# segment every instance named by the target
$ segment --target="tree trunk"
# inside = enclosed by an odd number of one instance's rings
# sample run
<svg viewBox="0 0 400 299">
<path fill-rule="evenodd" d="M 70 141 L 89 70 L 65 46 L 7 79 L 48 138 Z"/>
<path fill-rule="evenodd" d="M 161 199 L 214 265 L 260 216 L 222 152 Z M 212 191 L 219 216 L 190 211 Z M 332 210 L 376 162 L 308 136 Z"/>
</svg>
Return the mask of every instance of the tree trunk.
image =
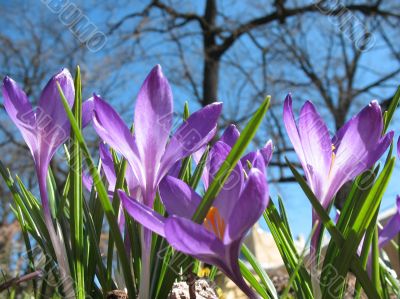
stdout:
<svg viewBox="0 0 400 299">
<path fill-rule="evenodd" d="M 203 75 L 203 91 L 202 106 L 205 106 L 216 101 L 218 98 L 219 67 L 220 63 L 220 55 L 216 52 L 217 48 L 214 29 L 217 12 L 217 5 L 215 0 L 207 0 L 206 3 L 204 18 L 206 21 L 207 25 L 202 27 L 203 33 L 204 64 Z"/>
<path fill-rule="evenodd" d="M 206 57 L 204 63 L 203 86 L 203 94 L 202 105 L 205 106 L 218 100 L 218 92 L 219 70 L 219 58 L 218 60 Z"/>
</svg>

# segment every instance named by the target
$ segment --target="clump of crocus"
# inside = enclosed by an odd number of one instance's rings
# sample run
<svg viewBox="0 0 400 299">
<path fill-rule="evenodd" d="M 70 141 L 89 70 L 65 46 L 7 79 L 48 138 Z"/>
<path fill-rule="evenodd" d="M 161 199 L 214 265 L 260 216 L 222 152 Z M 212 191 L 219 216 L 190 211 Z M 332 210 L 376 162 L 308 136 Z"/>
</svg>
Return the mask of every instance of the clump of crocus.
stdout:
<svg viewBox="0 0 400 299">
<path fill-rule="evenodd" d="M 152 208 L 155 196 L 160 182 L 177 162 L 196 151 L 209 142 L 215 134 L 218 119 L 222 107 L 221 103 L 215 103 L 207 106 L 191 115 L 177 130 L 170 139 L 173 117 L 173 100 L 171 88 L 159 65 L 157 65 L 146 78 L 138 94 L 136 104 L 134 116 L 134 136 L 113 108 L 98 96 L 94 96 L 94 112 L 93 121 L 94 127 L 101 139 L 126 158 L 131 168 L 138 186 L 137 191 L 133 196 L 145 205 Z M 141 297 L 147 298 L 150 274 L 149 269 L 150 261 L 149 252 L 151 237 L 147 230 L 144 230 L 142 252 L 142 273 L 139 292 Z"/>
<path fill-rule="evenodd" d="M 70 137 L 70 124 L 61 101 L 59 91 L 57 87 L 57 82 L 63 91 L 69 105 L 73 106 L 75 94 L 74 89 L 74 84 L 70 72 L 66 69 L 63 70 L 51 78 L 42 92 L 36 109 L 33 108 L 25 92 L 21 89 L 15 81 L 8 77 L 4 79 L 2 88 L 4 100 L 4 107 L 10 117 L 21 133 L 33 157 L 38 180 L 39 189 L 43 208 L 45 221 L 60 267 L 61 274 L 65 276 L 69 273 L 68 263 L 65 261 L 64 248 L 57 236 L 53 225 L 47 192 L 47 183 L 46 178 L 50 162 L 58 148 Z M 92 101 L 86 101 L 83 107 L 83 125 L 86 125 L 90 119 L 90 113 L 92 105 Z"/>
<path fill-rule="evenodd" d="M 133 198 L 129 197 L 123 192 L 119 191 L 120 197 L 127 212 L 140 223 L 165 238 L 175 249 L 192 256 L 206 263 L 217 266 L 241 288 L 245 294 L 251 298 L 257 297 L 253 291 L 245 282 L 241 274 L 238 262 L 240 249 L 245 235 L 259 218 L 266 207 L 269 199 L 268 187 L 265 176 L 265 165 L 269 163 L 272 152 L 272 143 L 268 142 L 265 148 L 259 151 L 251 152 L 242 159 L 243 163 L 252 167 L 244 166 L 240 160 L 237 165 L 213 203 L 202 224 L 195 223 L 191 219 L 202 199 L 199 195 L 184 182 L 172 176 L 167 177 L 160 183 L 160 197 L 170 217 L 165 218 L 139 202 Z M 211 149 L 209 157 L 206 185 L 213 180 L 214 170 L 218 169 L 226 158 L 231 148 L 228 144 L 219 140 Z M 231 135 L 232 126 L 221 139 L 232 145 L 236 141 L 238 134 Z"/>
<path fill-rule="evenodd" d="M 383 128 L 383 121 L 381 108 L 377 101 L 373 101 L 352 118 L 341 128 L 337 132 L 331 139 L 327 126 L 310 101 L 306 102 L 301 109 L 297 124 L 293 115 L 291 94 L 285 98 L 284 109 L 284 121 L 287 132 L 302 165 L 308 184 L 324 208 L 328 207 L 335 195 L 343 185 L 374 165 L 386 150 L 392 141 L 393 131 L 382 136 Z M 311 253 L 315 254 L 315 248 L 319 235 L 319 229 L 317 229 L 313 236 L 311 247 Z M 317 215 L 313 212 L 313 224 L 317 219 Z"/>
</svg>

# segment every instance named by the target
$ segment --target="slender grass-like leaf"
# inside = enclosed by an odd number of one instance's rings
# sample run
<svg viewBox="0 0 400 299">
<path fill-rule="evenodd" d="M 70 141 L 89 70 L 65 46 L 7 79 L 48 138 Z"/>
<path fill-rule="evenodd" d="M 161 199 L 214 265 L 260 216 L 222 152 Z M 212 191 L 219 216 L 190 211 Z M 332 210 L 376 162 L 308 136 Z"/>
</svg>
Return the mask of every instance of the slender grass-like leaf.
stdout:
<svg viewBox="0 0 400 299">
<path fill-rule="evenodd" d="M 288 232 L 291 237 L 291 239 L 293 239 L 293 235 L 292 235 L 289 223 L 287 217 L 286 211 L 281 196 L 278 195 L 278 200 L 279 212 L 281 216 L 282 222 L 283 220 L 284 225 L 287 229 Z"/>
<path fill-rule="evenodd" d="M 114 233 L 111 229 L 109 232 L 108 246 L 107 257 L 107 279 L 109 282 L 111 288 L 112 274 L 113 267 L 114 239 Z M 124 159 L 122 159 L 119 164 L 117 168 L 117 177 L 115 185 L 115 190 L 123 189 L 124 185 L 126 168 L 127 168 L 127 161 Z M 120 211 L 120 200 L 117 192 L 113 192 L 112 206 L 117 218 Z"/>
<path fill-rule="evenodd" d="M 86 274 L 87 278 L 87 290 L 91 290 L 94 285 L 96 278 L 97 278 L 101 286 L 104 294 L 112 290 L 107 288 L 109 284 L 106 279 L 106 269 L 103 263 L 102 259 L 99 245 L 99 241 L 97 237 L 98 234 L 96 230 L 93 218 L 89 210 L 88 204 L 84 200 L 84 204 L 83 208 L 86 221 L 85 224 L 86 230 L 90 244 L 89 251 L 89 257 Z M 96 268 L 97 270 L 97 276 L 96 273 Z"/>
<path fill-rule="evenodd" d="M 383 292 L 380 278 L 381 278 L 380 272 L 379 257 L 378 236 L 378 230 L 376 226 L 375 227 L 372 240 L 372 244 L 371 265 L 371 275 L 373 283 L 378 293 L 382 296 L 383 296 Z"/>
<path fill-rule="evenodd" d="M 344 236 L 346 241 L 345 241 L 339 255 L 336 257 L 336 261 L 333 263 L 334 267 L 337 271 L 339 278 L 337 283 L 333 284 L 334 289 L 340 284 L 344 284 L 344 280 L 349 268 L 350 261 L 351 261 L 356 253 L 358 246 L 364 234 L 379 208 L 380 204 L 393 170 L 395 159 L 393 157 L 384 168 L 369 192 L 363 205 L 356 215 L 356 218 L 349 233 Z M 376 292 L 380 295 L 379 285 L 375 285 Z M 333 299 L 333 291 L 327 293 L 331 294 Z M 326 298 L 331 298 L 328 294 Z M 378 276 L 377 280 L 379 280 L 379 273 Z"/>
<path fill-rule="evenodd" d="M 307 252 L 306 248 L 309 243 L 310 243 L 311 239 L 314 234 L 317 227 L 317 225 L 314 225 L 312 230 L 310 234 L 300 255 L 298 263 L 296 267 L 293 272 L 290 276 L 287 285 L 282 293 L 281 299 L 287 298 L 291 288 L 299 271 L 303 265 L 303 262 Z M 302 297 L 302 294 L 299 294 L 299 297 Z"/>
<path fill-rule="evenodd" d="M 205 167 L 209 152 L 209 146 L 207 146 L 191 178 L 189 185 L 195 190 L 197 187 L 199 183 Z"/>
<path fill-rule="evenodd" d="M 241 250 L 241 251 L 248 262 L 249 262 L 253 269 L 260 279 L 266 291 L 270 294 L 272 298 L 277 299 L 278 295 L 274 286 L 267 274 L 259 263 L 256 258 L 247 247 L 247 246 L 243 244 Z"/>
<path fill-rule="evenodd" d="M 363 269 L 366 269 L 367 264 L 371 246 L 372 241 L 375 230 L 376 223 L 378 215 L 377 211 L 373 220 L 366 231 L 360 256 L 361 262 Z M 357 280 L 355 287 L 355 299 L 359 299 L 361 295 L 361 284 Z"/>
<path fill-rule="evenodd" d="M 243 261 L 239 260 L 239 262 L 240 270 L 243 276 L 249 283 L 257 292 L 262 298 L 267 299 L 271 298 L 266 291 L 257 280 L 251 272 L 246 266 Z"/>
<path fill-rule="evenodd" d="M 311 190 L 304 179 L 291 163 L 290 163 L 286 157 L 286 161 L 294 176 L 296 180 L 299 184 L 303 190 L 310 201 L 314 209 L 320 218 L 323 224 L 329 232 L 331 236 L 334 240 L 338 247 L 342 247 L 345 243 L 345 239 L 341 233 L 336 227 L 333 222 Z M 353 255 L 350 264 L 351 269 L 355 275 L 359 280 L 363 288 L 367 295 L 371 298 L 380 298 L 366 272 L 363 268 L 359 258 L 357 255 Z M 390 172 L 393 168 L 394 164 L 394 158 L 389 165 L 386 170 Z"/>
<path fill-rule="evenodd" d="M 391 121 L 400 101 L 400 86 L 399 86 L 391 102 L 390 103 L 389 107 L 385 116 L 383 134 L 386 132 L 389 126 Z"/>
<path fill-rule="evenodd" d="M 189 156 L 187 157 L 185 157 L 181 162 L 181 166 L 179 174 L 179 178 L 188 183 L 190 181 L 191 165 L 191 157 Z M 187 102 L 184 103 L 183 120 L 185 121 L 190 115 L 189 107 Z"/>
<path fill-rule="evenodd" d="M 75 275 L 75 281 L 76 297 L 79 299 L 85 299 L 85 283 L 84 250 L 84 242 L 85 240 L 83 232 L 84 223 L 83 222 L 83 202 L 82 179 L 82 159 L 80 147 L 75 133 L 72 129 L 71 134 L 71 147 L 70 168 L 71 186 L 69 195 L 70 213 L 71 242 L 73 262 L 73 267 Z M 79 65 L 77 66 L 75 76 L 75 96 L 73 109 L 74 111 L 74 116 L 78 129 L 82 130 L 82 100 L 81 77 Z"/>
<path fill-rule="evenodd" d="M 94 164 L 92 157 L 77 123 L 67 102 L 60 86 L 58 84 L 58 87 L 64 107 L 76 137 L 76 141 L 78 142 L 83 153 L 90 172 L 105 214 L 109 224 L 110 228 L 113 232 L 113 236 L 115 240 L 118 254 L 120 260 L 125 282 L 129 297 L 134 298 L 136 297 L 136 290 L 133 281 L 133 279 L 129 261 L 126 254 L 122 237 L 119 231 L 117 220 L 117 215 L 108 197 L 107 191 Z"/>
<path fill-rule="evenodd" d="M 289 275 L 294 277 L 293 287 L 296 293 L 299 298 L 311 298 L 312 294 L 311 281 L 310 276 L 304 266 L 299 260 L 300 258 L 298 254 L 292 238 L 291 237 L 289 232 L 277 210 L 271 198 L 263 216 L 269 228 L 277 246 L 285 266 Z"/>
</svg>

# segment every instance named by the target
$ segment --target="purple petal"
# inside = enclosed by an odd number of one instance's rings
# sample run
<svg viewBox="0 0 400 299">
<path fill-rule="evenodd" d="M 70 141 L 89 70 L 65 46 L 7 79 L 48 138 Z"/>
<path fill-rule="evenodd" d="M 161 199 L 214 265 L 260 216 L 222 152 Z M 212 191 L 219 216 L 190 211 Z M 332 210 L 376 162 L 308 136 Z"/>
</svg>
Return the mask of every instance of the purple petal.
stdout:
<svg viewBox="0 0 400 299">
<path fill-rule="evenodd" d="M 233 147 L 240 135 L 240 133 L 237 129 L 235 125 L 232 124 L 228 126 L 228 127 L 224 132 L 220 139 L 220 141 L 221 141 L 227 144 L 231 147 Z"/>
<path fill-rule="evenodd" d="M 83 186 L 87 189 L 90 193 L 93 185 L 93 179 L 89 172 L 85 171 L 82 174 L 82 178 Z"/>
<path fill-rule="evenodd" d="M 201 225 L 193 222 L 191 220 L 179 217 L 173 216 L 167 219 L 165 223 L 165 234 L 167 240 L 173 248 L 186 254 L 193 256 L 201 261 L 219 266 L 221 262 L 224 263 L 225 257 L 225 249 L 223 244 L 214 234 L 210 232 Z"/>
<path fill-rule="evenodd" d="M 298 127 L 298 130 L 302 146 L 307 169 L 309 183 L 317 198 L 321 200 L 329 173 L 332 159 L 332 144 L 328 129 L 324 121 L 318 113 L 313 105 L 309 100 L 303 106 L 300 112 Z"/>
<path fill-rule="evenodd" d="M 229 216 L 239 197 L 242 187 L 244 179 L 243 174 L 244 174 L 243 167 L 241 161 L 238 162 L 234 169 L 228 178 L 220 192 L 214 202 L 214 206 L 218 209 L 221 216 L 225 219 Z M 210 150 L 209 159 L 209 182 L 213 181 L 218 171 L 224 162 L 229 153 L 231 149 L 227 144 L 219 140 Z"/>
<path fill-rule="evenodd" d="M 250 168 L 255 168 L 259 170 L 264 174 L 266 174 L 266 166 L 268 166 L 272 156 L 273 148 L 272 141 L 268 141 L 265 146 L 265 147 L 259 150 L 251 152 L 247 154 L 243 157 L 240 160 L 243 166 L 243 167 L 246 171 L 250 170 Z M 250 162 L 251 166 L 249 169 L 249 167 L 248 162 L 249 164 Z"/>
<path fill-rule="evenodd" d="M 265 177 L 262 172 L 257 169 L 252 169 L 249 173 L 247 182 L 236 205 L 233 210 L 228 220 L 224 239 L 224 243 L 243 238 L 247 232 L 258 220 L 267 206 L 269 199 L 269 192 Z"/>
<path fill-rule="evenodd" d="M 100 157 L 102 165 L 102 170 L 103 170 L 109 185 L 108 189 L 112 191 L 114 191 L 116 182 L 116 174 L 114 166 L 114 163 L 110 152 L 106 145 L 104 143 L 100 143 L 99 149 Z"/>
<path fill-rule="evenodd" d="M 366 140 L 368 139 L 367 136 L 374 140 L 374 141 L 378 140 L 381 135 L 383 127 L 383 121 L 381 107 L 377 101 L 372 101 L 369 105 L 365 106 L 358 114 L 354 116 L 341 128 L 338 131 L 333 139 L 336 150 L 336 155 L 338 155 L 339 149 L 343 142 L 348 146 L 349 139 L 354 136 L 350 134 L 356 135 L 357 139 Z M 368 129 L 367 133 L 360 129 Z"/>
<path fill-rule="evenodd" d="M 242 187 L 244 183 L 244 171 L 240 161 L 239 161 L 225 183 L 214 201 L 213 206 L 218 209 L 219 214 L 225 221 L 228 220 L 231 214 L 240 198 L 240 194 L 242 190 Z"/>
<path fill-rule="evenodd" d="M 181 161 L 176 162 L 173 166 L 172 166 L 168 172 L 168 175 L 171 176 L 176 177 L 176 179 L 179 175 L 182 164 Z"/>
<path fill-rule="evenodd" d="M 109 184 L 109 190 L 114 192 L 116 181 L 116 175 L 114 163 L 111 153 L 105 144 L 101 143 L 99 148 L 100 156 L 102 163 L 102 169 L 104 173 Z M 125 175 L 125 179 L 127 183 L 128 189 L 130 192 L 130 194 L 136 194 L 136 189 L 138 186 L 138 182 L 129 164 L 126 169 Z"/>
<path fill-rule="evenodd" d="M 399 136 L 397 143 L 397 155 L 400 159 L 400 138 Z"/>
<path fill-rule="evenodd" d="M 230 260 L 227 266 L 221 269 L 249 298 L 258 298 L 259 296 L 248 286 L 243 277 L 241 273 L 239 264 L 238 262 L 239 258 L 239 254 L 241 246 L 241 241 L 236 241 L 227 246 L 229 252 Z"/>
<path fill-rule="evenodd" d="M 379 248 L 381 248 L 384 246 L 397 235 L 400 231 L 400 196 L 397 196 L 396 202 L 397 210 L 396 212 L 385 225 L 381 231 L 379 233 L 379 238 L 378 240 Z"/>
<path fill-rule="evenodd" d="M 333 138 L 336 148 L 335 157 L 330 174 L 331 182 L 327 197 L 327 202 L 335 194 L 344 183 L 352 179 L 364 171 L 372 166 L 375 162 L 379 160 L 392 141 L 393 136 L 393 132 L 389 132 L 385 136 L 381 137 L 383 125 L 381 110 L 379 104 L 374 100 L 358 114 L 346 123 L 337 133 L 334 139 Z"/>
<path fill-rule="evenodd" d="M 129 164 L 126 170 L 125 177 L 125 178 L 127 185 L 129 191 L 131 195 L 133 194 L 137 194 L 139 186 L 139 183 Z"/>
<path fill-rule="evenodd" d="M 136 178 L 139 182 L 142 177 L 142 173 L 138 159 L 136 146 L 135 143 L 134 138 L 120 117 L 111 106 L 99 97 L 95 95 L 94 98 L 94 102 L 93 125 L 97 133 L 103 141 L 107 143 L 126 158 L 133 170 Z"/>
<path fill-rule="evenodd" d="M 136 142 L 140 158 L 145 170 L 146 184 L 148 191 L 152 191 L 156 184 L 156 172 L 159 166 L 172 126 L 173 100 L 172 92 L 167 79 L 165 78 L 159 65 L 152 69 L 144 82 L 138 94 L 135 110 L 135 115 L 134 119 Z"/>
<path fill-rule="evenodd" d="M 192 217 L 201 201 L 201 197 L 184 182 L 176 178 L 168 176 L 162 180 L 159 186 L 160 197 L 169 215 L 175 215 L 187 218 L 191 218 Z"/>
<path fill-rule="evenodd" d="M 256 150 L 252 163 L 252 168 L 258 169 L 258 170 L 262 172 L 265 177 L 266 175 L 266 162 L 260 150 L 258 150 L 257 152 Z"/>
<path fill-rule="evenodd" d="M 265 165 L 268 165 L 272 158 L 273 150 L 273 145 L 272 140 L 269 140 L 266 144 L 260 151 L 262 155 L 265 162 Z"/>
<path fill-rule="evenodd" d="M 219 141 L 217 141 L 210 150 L 209 155 L 209 166 L 208 164 L 209 172 L 209 181 L 212 182 L 215 176 L 228 155 L 231 149 L 228 145 L 223 142 Z"/>
<path fill-rule="evenodd" d="M 222 103 L 215 103 L 204 107 L 204 108 L 193 113 L 178 129 L 172 137 L 166 149 L 165 155 L 163 156 L 161 164 L 163 169 L 160 173 L 160 180 L 172 165 L 177 161 L 185 157 L 190 155 L 198 150 L 210 141 L 214 136 L 216 131 L 217 121 L 222 109 Z"/>
<path fill-rule="evenodd" d="M 160 215 L 147 206 L 140 203 L 134 199 L 126 195 L 122 190 L 118 190 L 118 194 L 124 207 L 130 216 L 142 225 L 148 229 L 158 234 L 163 237 L 165 237 L 164 227 L 165 225 L 165 218 Z"/>
<path fill-rule="evenodd" d="M 34 112 L 30 103 L 24 91 L 19 87 L 15 81 L 8 77 L 5 77 L 2 88 L 5 109 L 11 119 L 20 131 L 25 141 L 30 149 L 33 156 L 36 156 L 38 147 L 37 143 L 36 132 L 36 122 Z"/>
<path fill-rule="evenodd" d="M 94 98 L 92 97 L 82 103 L 82 126 L 83 128 L 87 126 L 90 122 L 92 120 L 94 107 Z"/>
<path fill-rule="evenodd" d="M 292 108 L 292 99 L 291 94 L 288 94 L 284 102 L 283 118 L 286 130 L 296 153 L 297 154 L 305 172 L 307 175 L 308 171 L 305 156 L 301 142 L 299 132 L 295 120 Z"/>
<path fill-rule="evenodd" d="M 36 120 L 39 131 L 41 132 L 42 142 L 48 143 L 45 145 L 41 145 L 47 147 L 57 147 L 63 143 L 69 136 L 70 132 L 70 124 L 61 100 L 59 91 L 57 85 L 58 82 L 70 107 L 73 105 L 75 96 L 74 83 L 71 75 L 67 69 L 63 69 L 62 71 L 51 78 L 43 90 L 40 98 L 36 112 Z"/>
<path fill-rule="evenodd" d="M 256 168 L 265 174 L 265 168 L 268 164 L 271 158 L 272 154 L 272 143 L 267 143 L 266 147 L 260 150 L 254 151 L 247 154 L 243 157 L 241 158 L 241 162 L 245 170 L 250 170 L 249 167 L 248 163 L 250 163 L 252 168 Z"/>
</svg>

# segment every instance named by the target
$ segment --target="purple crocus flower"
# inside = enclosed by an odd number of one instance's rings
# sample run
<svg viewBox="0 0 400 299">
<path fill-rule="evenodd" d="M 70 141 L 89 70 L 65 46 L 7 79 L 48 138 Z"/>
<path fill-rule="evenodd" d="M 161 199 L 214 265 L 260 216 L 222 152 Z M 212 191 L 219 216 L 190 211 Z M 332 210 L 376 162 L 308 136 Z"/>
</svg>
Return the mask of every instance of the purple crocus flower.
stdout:
<svg viewBox="0 0 400 299">
<path fill-rule="evenodd" d="M 70 136 L 70 124 L 61 101 L 57 85 L 58 81 L 70 106 L 72 106 L 74 101 L 74 84 L 71 75 L 67 69 L 63 69 L 50 80 L 42 92 L 37 108 L 34 110 L 26 95 L 23 90 L 19 87 L 15 81 L 8 77 L 4 79 L 2 88 L 4 100 L 4 107 L 10 117 L 20 131 L 33 157 L 38 178 L 43 207 L 46 215 L 50 215 L 50 209 L 48 202 L 46 187 L 46 178 L 49 165 L 52 158 L 60 145 L 64 143 Z M 85 102 L 82 109 L 83 121 L 84 127 L 90 120 L 90 114 L 94 103 L 90 100 Z"/>
<path fill-rule="evenodd" d="M 202 224 L 194 223 L 191 219 L 201 201 L 201 197 L 181 180 L 171 176 L 166 177 L 160 184 L 160 197 L 170 217 L 165 218 L 155 212 L 151 209 L 129 197 L 123 192 L 119 190 L 119 194 L 125 208 L 130 215 L 140 223 L 165 238 L 175 249 L 192 256 L 204 262 L 217 266 L 241 288 L 245 294 L 251 298 L 257 297 L 253 291 L 245 282 L 240 272 L 238 261 L 241 244 L 247 232 L 259 218 L 266 207 L 269 198 L 268 187 L 265 177 L 265 165 L 270 161 L 265 159 L 259 150 L 251 154 L 253 168 L 249 169 L 245 167 L 239 162 L 215 200 Z M 209 156 L 209 166 L 210 170 L 207 182 L 213 180 L 213 170 L 219 168 L 229 153 L 231 147 L 223 141 L 218 141 L 211 150 Z M 270 150 L 272 153 L 272 144 L 268 142 Z"/>
<path fill-rule="evenodd" d="M 57 85 L 59 83 L 70 106 L 72 106 L 74 101 L 74 84 L 71 75 L 67 69 L 64 69 L 53 77 L 52 77 L 42 92 L 36 109 L 33 108 L 24 91 L 19 87 L 15 81 L 8 77 L 4 78 L 2 89 L 4 100 L 4 107 L 9 116 L 18 128 L 31 152 L 34 160 L 38 181 L 39 188 L 44 214 L 44 219 L 52 241 L 61 269 L 61 273 L 65 275 L 69 272 L 68 266 L 62 254 L 63 246 L 57 237 L 53 226 L 47 192 L 47 185 L 46 178 L 50 162 L 58 148 L 67 140 L 70 135 L 70 124 L 61 101 Z M 92 101 L 86 101 L 83 107 L 83 126 L 90 120 L 90 115 L 93 105 Z"/>
<path fill-rule="evenodd" d="M 148 206 L 152 207 L 159 182 L 178 161 L 196 151 L 212 139 L 216 131 L 217 120 L 221 111 L 221 103 L 212 104 L 192 114 L 177 130 L 170 139 L 169 136 L 172 128 L 173 110 L 173 104 L 172 93 L 168 82 L 162 72 L 161 68 L 158 64 L 150 73 L 144 82 L 138 94 L 134 116 L 135 136 L 133 136 L 116 112 L 104 101 L 99 97 L 95 95 L 94 106 L 94 127 L 99 136 L 107 143 L 126 158 L 130 165 L 141 190 L 136 199 L 141 201 Z"/>
<path fill-rule="evenodd" d="M 331 138 L 325 123 L 311 102 L 307 101 L 302 107 L 297 125 L 292 110 L 292 99 L 290 94 L 285 98 L 283 117 L 287 132 L 302 165 L 308 184 L 324 208 L 328 207 L 335 195 L 344 183 L 353 179 L 364 171 L 373 166 L 386 150 L 392 141 L 393 133 L 392 131 L 382 137 L 383 121 L 381 109 L 377 101 L 373 101 L 337 131 L 335 136 Z M 319 234 L 318 228 L 313 236 L 311 250 L 315 255 L 315 247 Z M 313 224 L 319 218 L 313 211 Z"/>
<path fill-rule="evenodd" d="M 173 116 L 173 100 L 171 88 L 159 65 L 152 70 L 145 80 L 137 96 L 134 118 L 135 133 L 133 137 L 128 128 L 112 107 L 99 97 L 95 95 L 93 121 L 95 129 L 99 136 L 114 149 L 126 158 L 131 168 L 138 186 L 137 191 L 132 197 L 151 208 L 160 182 L 168 173 L 175 163 L 196 151 L 211 140 L 215 134 L 217 123 L 222 107 L 221 103 L 215 103 L 207 106 L 191 115 L 177 130 L 170 139 Z M 148 298 L 149 278 L 150 278 L 149 267 L 150 263 L 149 250 L 152 235 L 144 229 L 142 252 L 142 269 L 141 284 L 139 292 L 141 297 Z"/>
<path fill-rule="evenodd" d="M 52 78 L 43 90 L 36 110 L 33 109 L 24 91 L 11 78 L 6 77 L 3 82 L 3 93 L 5 109 L 12 120 L 19 129 L 25 141 L 31 152 L 35 162 L 36 171 L 38 175 L 40 192 L 41 192 L 42 202 L 45 214 L 50 215 L 50 208 L 48 204 L 46 186 L 46 177 L 50 161 L 53 156 L 60 145 L 68 139 L 70 129 L 68 120 L 61 102 L 56 82 L 60 84 L 70 106 L 73 106 L 74 96 L 74 87 L 72 78 L 68 70 L 65 69 Z"/>
</svg>

